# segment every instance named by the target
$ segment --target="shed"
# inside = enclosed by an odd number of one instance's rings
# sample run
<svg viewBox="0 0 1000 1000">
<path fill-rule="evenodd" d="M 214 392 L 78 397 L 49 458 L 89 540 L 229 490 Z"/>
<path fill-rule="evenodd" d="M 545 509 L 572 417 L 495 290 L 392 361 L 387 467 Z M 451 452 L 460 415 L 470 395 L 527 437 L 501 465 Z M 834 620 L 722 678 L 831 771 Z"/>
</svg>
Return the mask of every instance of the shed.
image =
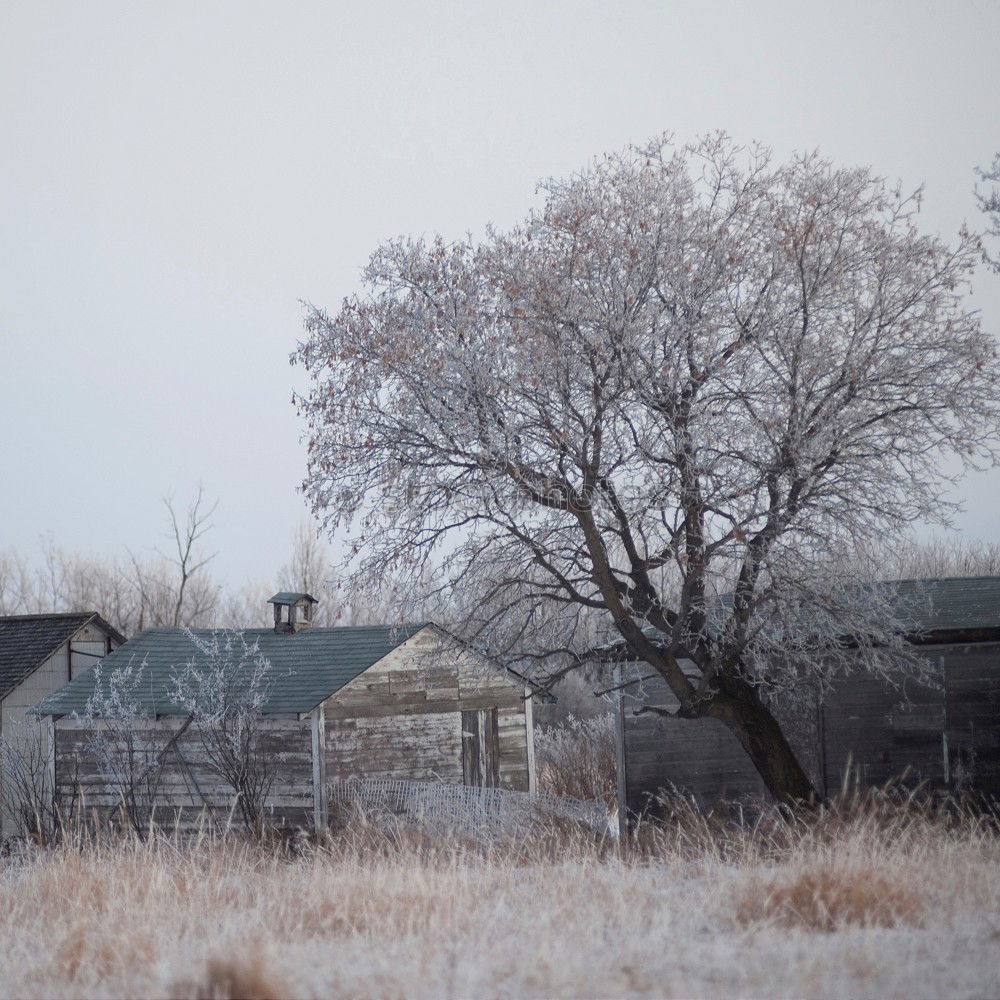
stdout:
<svg viewBox="0 0 1000 1000">
<path fill-rule="evenodd" d="M 125 641 L 124 637 L 97 613 L 91 611 L 59 614 L 37 614 L 0 617 L 0 736 L 11 752 L 4 755 L 5 770 L 0 771 L 0 781 L 3 785 L 0 795 L 0 835 L 7 837 L 20 833 L 21 819 L 15 813 L 11 783 L 16 779 L 7 771 L 13 755 L 34 766 L 44 760 L 49 750 L 46 730 L 30 710 L 39 700 L 67 683 Z"/>
<path fill-rule="evenodd" d="M 773 706 L 782 728 L 816 786 L 827 796 L 839 789 L 848 773 L 863 785 L 876 787 L 908 771 L 910 778 L 937 789 L 1000 796 L 1000 576 L 898 581 L 890 584 L 906 605 L 913 629 L 906 639 L 928 661 L 938 680 L 934 686 L 924 686 L 900 673 L 891 683 L 861 671 L 839 680 L 824 695 L 816 688 L 795 691 Z M 691 795 L 705 807 L 725 800 L 742 802 L 767 798 L 763 783 L 733 734 L 718 720 L 690 720 L 639 712 L 648 705 L 672 711 L 679 705 L 663 679 L 641 663 L 618 662 L 617 744 L 620 814 L 644 812 L 662 789 L 675 788 Z"/>
<path fill-rule="evenodd" d="M 319 827 L 325 822 L 330 783 L 342 779 L 394 779 L 491 786 L 528 791 L 535 789 L 530 692 L 521 676 L 482 660 L 432 623 L 339 627 L 311 626 L 313 597 L 287 592 L 274 595 L 275 628 L 242 630 L 246 642 L 255 643 L 268 662 L 271 681 L 260 713 L 262 746 L 278 760 L 267 806 L 274 821 Z M 184 729 L 184 712 L 170 697 L 175 671 L 200 656 L 184 629 L 149 628 L 101 661 L 102 675 L 141 664 L 144 674 L 139 688 L 145 737 L 163 746 L 163 777 L 157 799 L 157 816 L 166 821 L 183 822 L 206 809 L 229 812 L 234 794 L 204 764 L 195 732 Z M 115 796 L 88 750 L 88 726 L 80 717 L 94 688 L 93 672 L 79 677 L 41 702 L 36 711 L 53 719 L 55 737 L 54 782 L 61 804 L 82 793 L 88 808 L 114 809 Z M 190 635 L 205 640 L 218 633 L 198 629 Z"/>
</svg>

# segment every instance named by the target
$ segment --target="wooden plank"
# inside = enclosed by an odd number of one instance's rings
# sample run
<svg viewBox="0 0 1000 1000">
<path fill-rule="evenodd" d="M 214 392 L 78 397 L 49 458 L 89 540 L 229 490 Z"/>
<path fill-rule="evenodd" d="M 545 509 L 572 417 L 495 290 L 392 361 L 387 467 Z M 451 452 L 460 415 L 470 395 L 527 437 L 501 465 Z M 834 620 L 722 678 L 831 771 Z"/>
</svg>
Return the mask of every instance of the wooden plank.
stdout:
<svg viewBox="0 0 1000 1000">
<path fill-rule="evenodd" d="M 318 834 L 326 828 L 328 820 L 327 815 L 326 765 L 325 742 L 326 729 L 324 705 L 320 705 L 311 712 L 310 724 L 311 732 L 311 740 L 312 788 L 314 831 Z"/>
</svg>

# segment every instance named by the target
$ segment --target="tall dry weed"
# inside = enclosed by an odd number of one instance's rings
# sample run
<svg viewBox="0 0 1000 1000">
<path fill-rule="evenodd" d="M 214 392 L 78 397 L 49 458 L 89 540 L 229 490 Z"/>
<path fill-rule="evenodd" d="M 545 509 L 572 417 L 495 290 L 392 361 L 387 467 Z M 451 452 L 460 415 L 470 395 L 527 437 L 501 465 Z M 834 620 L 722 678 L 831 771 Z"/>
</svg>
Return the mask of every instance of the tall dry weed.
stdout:
<svg viewBox="0 0 1000 1000">
<path fill-rule="evenodd" d="M 616 763 L 614 741 L 614 719 L 610 712 L 585 719 L 579 719 L 571 715 L 562 723 L 536 728 L 534 736 L 536 763 L 539 789 L 552 794 L 587 800 L 600 798 L 610 810 L 616 808 Z"/>
</svg>

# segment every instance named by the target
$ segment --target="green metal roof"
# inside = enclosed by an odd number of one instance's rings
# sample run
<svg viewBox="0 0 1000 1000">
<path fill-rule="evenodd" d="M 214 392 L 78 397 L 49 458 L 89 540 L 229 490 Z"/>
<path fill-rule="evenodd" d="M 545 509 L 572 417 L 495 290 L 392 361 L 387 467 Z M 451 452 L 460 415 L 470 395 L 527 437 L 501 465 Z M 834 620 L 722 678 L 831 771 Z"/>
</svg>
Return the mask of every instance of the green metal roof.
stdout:
<svg viewBox="0 0 1000 1000">
<path fill-rule="evenodd" d="M 261 653 L 271 663 L 268 698 L 263 710 L 265 714 L 302 714 L 310 711 L 424 627 L 426 623 L 393 626 L 311 627 L 292 633 L 279 633 L 271 629 L 241 629 L 247 643 L 257 642 Z M 146 664 L 137 696 L 145 713 L 167 715 L 180 714 L 170 697 L 173 672 L 194 659 L 196 665 L 202 658 L 183 628 L 150 628 L 138 635 L 101 660 L 103 676 L 130 663 Z M 95 684 L 91 669 L 42 700 L 34 711 L 38 714 L 60 716 L 84 711 Z M 197 638 L 211 640 L 218 630 L 191 630 Z"/>
</svg>

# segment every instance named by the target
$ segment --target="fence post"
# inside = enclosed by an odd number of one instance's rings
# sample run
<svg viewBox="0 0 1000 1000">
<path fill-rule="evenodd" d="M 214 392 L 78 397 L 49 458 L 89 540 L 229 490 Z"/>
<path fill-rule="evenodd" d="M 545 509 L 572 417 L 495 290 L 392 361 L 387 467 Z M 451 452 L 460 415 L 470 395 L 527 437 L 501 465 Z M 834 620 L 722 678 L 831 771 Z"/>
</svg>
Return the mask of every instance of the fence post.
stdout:
<svg viewBox="0 0 1000 1000">
<path fill-rule="evenodd" d="M 328 823 L 325 757 L 325 710 L 322 704 L 310 712 L 311 726 L 312 769 L 314 825 L 314 830 L 318 834 L 324 830 Z"/>
</svg>

